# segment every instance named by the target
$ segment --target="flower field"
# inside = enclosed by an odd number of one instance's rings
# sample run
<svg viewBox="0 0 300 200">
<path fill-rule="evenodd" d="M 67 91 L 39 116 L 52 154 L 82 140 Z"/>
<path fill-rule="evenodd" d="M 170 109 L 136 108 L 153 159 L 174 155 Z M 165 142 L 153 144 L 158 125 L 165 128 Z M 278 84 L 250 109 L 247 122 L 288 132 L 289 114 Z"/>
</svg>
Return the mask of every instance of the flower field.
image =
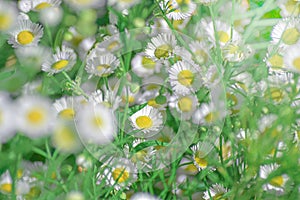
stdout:
<svg viewBox="0 0 300 200">
<path fill-rule="evenodd" d="M 0 200 L 96 200 L 100 199 L 125 200 L 196 200 L 237 199 L 241 200 L 274 199 L 295 200 L 300 198 L 300 75 L 300 1 L 295 0 L 84 0 L 0 0 Z"/>
</svg>

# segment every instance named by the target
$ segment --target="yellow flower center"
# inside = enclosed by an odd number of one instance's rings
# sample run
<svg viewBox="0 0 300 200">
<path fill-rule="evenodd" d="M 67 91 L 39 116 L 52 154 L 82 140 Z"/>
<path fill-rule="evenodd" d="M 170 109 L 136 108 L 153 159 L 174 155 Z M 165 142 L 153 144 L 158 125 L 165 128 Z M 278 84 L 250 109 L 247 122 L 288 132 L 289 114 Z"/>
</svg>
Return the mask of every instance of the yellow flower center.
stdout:
<svg viewBox="0 0 300 200">
<path fill-rule="evenodd" d="M 219 41 L 223 43 L 227 43 L 230 39 L 230 37 L 227 32 L 222 31 L 218 31 L 217 33 L 218 35 Z"/>
<path fill-rule="evenodd" d="M 183 12 L 188 12 L 189 8 L 190 0 L 176 0 L 177 3 L 180 8 L 180 11 Z"/>
<path fill-rule="evenodd" d="M 218 112 L 212 112 L 208 113 L 205 117 L 205 121 L 209 123 L 213 122 L 214 121 L 218 118 Z"/>
<path fill-rule="evenodd" d="M 10 183 L 3 183 L 5 184 L 1 184 L 0 187 L 0 191 L 2 191 L 6 193 L 11 193 L 12 191 L 12 184 Z"/>
<path fill-rule="evenodd" d="M 227 99 L 231 101 L 232 102 L 234 106 L 238 104 L 238 97 L 237 99 L 236 95 L 230 93 L 226 93 L 226 95 Z"/>
<path fill-rule="evenodd" d="M 41 193 L 40 187 L 39 189 L 37 186 L 33 186 L 35 187 L 31 187 L 29 192 L 25 195 L 25 199 L 34 199 L 38 197 Z"/>
<path fill-rule="evenodd" d="M 45 115 L 44 111 L 40 108 L 34 108 L 28 112 L 27 115 L 27 119 L 29 123 L 36 125 L 41 124 L 45 119 Z"/>
<path fill-rule="evenodd" d="M 168 58 L 170 55 L 170 51 L 171 53 L 172 47 L 170 45 L 166 44 L 165 44 L 163 45 L 162 45 L 156 48 L 156 50 L 154 52 L 155 57 L 159 59 L 164 58 Z"/>
<path fill-rule="evenodd" d="M 93 122 L 94 126 L 99 127 L 97 128 L 101 128 L 103 125 L 103 119 L 101 117 L 97 116 L 95 118 L 94 116 Z"/>
<path fill-rule="evenodd" d="M 290 45 L 292 45 L 296 43 L 299 39 L 300 34 L 298 30 L 299 29 L 293 28 L 288 28 L 290 29 L 286 29 L 283 33 L 282 36 L 282 40 L 285 44 Z"/>
<path fill-rule="evenodd" d="M 137 161 L 145 161 L 145 158 L 147 154 L 147 151 L 146 150 L 142 150 L 137 152 L 132 156 L 131 160 L 135 163 L 137 163 Z"/>
<path fill-rule="evenodd" d="M 155 99 L 151 99 L 148 101 L 148 105 L 154 107 L 155 108 L 159 108 L 160 106 L 161 105 L 157 103 Z"/>
<path fill-rule="evenodd" d="M 36 10 L 40 10 L 51 7 L 51 6 L 52 5 L 47 2 L 43 2 L 39 4 L 35 7 Z"/>
<path fill-rule="evenodd" d="M 146 129 L 152 127 L 153 123 L 152 119 L 150 117 L 146 116 L 140 116 L 136 118 L 136 122 L 137 126 L 141 129 Z"/>
<path fill-rule="evenodd" d="M 271 56 L 268 60 L 272 67 L 281 68 L 283 65 L 283 57 L 278 54 L 274 54 L 276 55 Z"/>
<path fill-rule="evenodd" d="M 66 126 L 61 126 L 63 127 L 60 127 L 56 130 L 54 131 L 53 140 L 53 144 L 59 149 L 69 150 L 73 148 L 76 143 L 76 137 L 74 131 L 70 128 Z"/>
<path fill-rule="evenodd" d="M 64 119 L 70 120 L 74 118 L 75 114 L 75 113 L 74 109 L 70 108 L 68 108 L 63 110 L 59 113 L 59 116 Z"/>
<path fill-rule="evenodd" d="M 127 102 L 127 99 L 129 104 L 134 103 L 135 99 L 134 96 L 129 95 L 131 96 L 126 97 L 128 96 L 122 96 L 121 99 L 122 97 L 122 102 L 125 103 Z"/>
<path fill-rule="evenodd" d="M 185 171 L 194 173 L 198 171 L 196 166 L 194 164 L 190 164 L 185 167 Z"/>
<path fill-rule="evenodd" d="M 213 196 L 213 200 L 222 200 L 223 199 L 224 200 L 224 198 L 222 198 L 223 194 L 224 193 L 219 193 Z"/>
<path fill-rule="evenodd" d="M 52 65 L 52 69 L 59 70 L 64 69 L 66 66 L 67 68 L 67 66 L 69 62 L 68 60 L 61 60 L 56 62 Z"/>
<path fill-rule="evenodd" d="M 117 41 L 115 41 L 111 42 L 107 47 L 107 50 L 111 51 L 120 45 L 121 44 Z"/>
<path fill-rule="evenodd" d="M 127 169 L 124 168 L 117 168 L 113 170 L 112 175 L 113 179 L 119 183 L 122 183 L 128 180 L 129 178 L 129 172 L 125 170 Z"/>
<path fill-rule="evenodd" d="M 205 158 L 195 157 L 195 161 L 198 165 L 200 168 L 206 168 L 208 165 L 208 163 L 206 159 Z"/>
<path fill-rule="evenodd" d="M 294 68 L 297 68 L 295 69 L 300 70 L 300 57 L 298 57 L 293 60 L 293 64 Z"/>
<path fill-rule="evenodd" d="M 189 86 L 192 85 L 194 79 L 194 75 L 192 71 L 188 70 L 183 70 L 181 71 L 180 71 L 177 77 L 178 78 L 178 82 L 183 85 L 185 86 Z"/>
<path fill-rule="evenodd" d="M 21 31 L 17 36 L 17 41 L 22 45 L 26 45 L 32 43 L 34 39 L 34 36 L 32 32 L 28 31 Z"/>
<path fill-rule="evenodd" d="M 274 101 L 276 102 L 280 102 L 282 101 L 284 97 L 284 92 L 279 88 L 275 88 L 273 87 L 269 89 L 270 90 L 266 92 L 265 97 L 266 98 L 270 98 Z"/>
<path fill-rule="evenodd" d="M 143 57 L 142 60 L 142 64 L 144 68 L 149 69 L 154 69 L 156 64 L 152 59 L 145 57 Z"/>
<path fill-rule="evenodd" d="M 23 175 L 23 170 L 22 169 L 18 169 L 17 172 L 17 178 L 20 179 Z"/>
<path fill-rule="evenodd" d="M 8 15 L 4 13 L 0 13 L 0 30 L 6 30 L 10 27 L 12 23 L 12 19 L 11 16 Z"/>
<path fill-rule="evenodd" d="M 284 178 L 282 176 L 278 176 L 276 177 L 275 177 L 270 180 L 270 184 L 276 187 L 282 187 L 284 183 Z"/>
<path fill-rule="evenodd" d="M 208 57 L 207 53 L 203 50 L 201 49 L 199 49 L 194 52 L 195 56 L 195 60 L 199 63 L 202 64 L 206 62 L 208 58 Z"/>
<path fill-rule="evenodd" d="M 100 65 L 95 68 L 100 72 L 106 69 L 110 68 L 110 66 L 105 64 L 101 65 Z"/>
<path fill-rule="evenodd" d="M 179 109 L 183 112 L 188 112 L 192 110 L 193 105 L 193 101 L 188 97 L 183 97 L 179 99 L 178 104 Z"/>
<path fill-rule="evenodd" d="M 286 10 L 291 14 L 296 15 L 298 15 L 300 12 L 300 8 L 298 4 L 297 6 L 297 1 L 292 0 L 288 0 L 286 4 L 285 5 Z"/>
</svg>

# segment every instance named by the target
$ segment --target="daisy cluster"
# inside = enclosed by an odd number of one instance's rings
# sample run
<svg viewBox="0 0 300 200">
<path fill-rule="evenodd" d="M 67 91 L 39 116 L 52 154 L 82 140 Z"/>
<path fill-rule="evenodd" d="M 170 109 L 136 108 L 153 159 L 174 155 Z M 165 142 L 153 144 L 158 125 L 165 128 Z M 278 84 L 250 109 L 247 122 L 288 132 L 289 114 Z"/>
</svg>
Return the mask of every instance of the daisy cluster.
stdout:
<svg viewBox="0 0 300 200">
<path fill-rule="evenodd" d="M 0 199 L 59 199 L 74 200 L 97 199 L 247 199 L 298 199 L 300 194 L 299 158 L 300 124 L 300 80 L 300 1 L 292 0 L 249 1 L 245 0 L 51 0 L 22 0 L 16 1 L 0 0 Z"/>
</svg>

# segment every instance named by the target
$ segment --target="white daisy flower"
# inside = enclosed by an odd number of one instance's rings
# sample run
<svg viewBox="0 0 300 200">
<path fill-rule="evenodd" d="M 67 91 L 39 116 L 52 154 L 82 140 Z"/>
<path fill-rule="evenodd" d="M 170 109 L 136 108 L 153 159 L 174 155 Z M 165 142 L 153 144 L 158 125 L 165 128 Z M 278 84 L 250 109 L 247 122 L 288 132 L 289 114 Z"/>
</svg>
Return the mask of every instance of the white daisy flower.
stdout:
<svg viewBox="0 0 300 200">
<path fill-rule="evenodd" d="M 53 7 L 57 7 L 60 6 L 61 2 L 61 0 L 21 0 L 18 2 L 18 6 L 21 11 L 25 13 L 26 13 L 32 10 L 34 11 L 38 11 L 38 12 L 43 10 L 47 8 Z"/>
<path fill-rule="evenodd" d="M 198 169 L 200 171 L 205 169 L 211 165 L 210 163 L 212 158 L 211 152 L 214 148 L 215 147 L 211 144 L 207 142 L 198 142 L 197 144 L 191 147 L 191 149 L 193 152 L 193 160 L 194 164 Z M 215 168 L 209 167 L 213 170 Z"/>
<path fill-rule="evenodd" d="M 272 40 L 271 43 L 275 45 L 279 44 L 279 45 L 283 47 L 287 47 L 296 44 L 299 40 L 300 42 L 300 20 L 296 18 L 285 18 L 277 23 L 273 28 L 271 35 Z"/>
<path fill-rule="evenodd" d="M 109 75 L 114 72 L 114 71 L 120 64 L 120 62 L 118 58 L 112 54 L 110 53 L 107 53 L 103 54 L 93 58 L 87 60 L 87 64 L 85 68 L 88 73 L 92 75 L 103 77 L 105 77 Z"/>
<path fill-rule="evenodd" d="M 160 131 L 163 125 L 163 119 L 162 115 L 159 110 L 147 105 L 146 106 L 129 117 L 129 119 L 134 130 L 138 131 L 137 134 L 138 135 L 145 137 L 150 137 Z"/>
<path fill-rule="evenodd" d="M 72 69 L 76 62 L 77 57 L 76 54 L 73 49 L 70 48 L 63 45 L 61 49 L 59 48 L 56 49 L 56 53 L 51 57 L 53 58 L 49 60 L 42 64 L 42 70 L 52 75 L 63 71 L 69 71 Z"/>
<path fill-rule="evenodd" d="M 75 110 L 74 105 L 77 103 L 75 103 L 73 98 L 71 97 L 61 97 L 60 99 L 56 99 L 53 105 L 55 108 L 57 112 L 58 117 L 64 120 L 73 120 L 75 116 Z"/>
<path fill-rule="evenodd" d="M 19 130 L 29 137 L 32 138 L 42 137 L 51 133 L 52 128 L 55 123 L 55 116 L 52 108 L 51 103 L 47 98 L 41 96 L 31 95 L 26 95 L 19 98 L 16 103 L 16 107 L 18 107 L 18 115 L 17 122 Z"/>
<path fill-rule="evenodd" d="M 118 109 L 121 102 L 122 101 L 120 97 L 118 95 L 117 97 L 116 91 L 104 89 L 104 93 L 103 94 L 101 90 L 97 90 L 91 94 L 90 102 L 91 101 L 95 103 L 93 104 L 101 104 L 113 110 L 114 111 Z"/>
<path fill-rule="evenodd" d="M 224 118 L 226 114 L 225 109 L 221 109 L 216 107 L 213 103 L 204 103 L 202 104 L 201 104 L 200 108 L 195 111 L 192 118 L 193 123 L 200 125 L 209 125 L 218 121 Z"/>
<path fill-rule="evenodd" d="M 40 70 L 43 63 L 51 58 L 52 53 L 50 48 L 42 46 L 32 46 L 30 47 L 22 47 L 15 49 L 15 52 L 18 59 L 22 66 L 33 68 Z"/>
<path fill-rule="evenodd" d="M 200 67 L 193 63 L 190 63 L 186 61 L 178 61 L 168 70 L 169 74 L 169 80 L 172 87 L 175 93 L 184 95 L 187 94 L 192 93 L 198 90 L 201 86 Z"/>
<path fill-rule="evenodd" d="M 253 50 L 251 49 L 249 45 L 246 45 L 241 42 L 243 41 L 237 41 L 233 42 L 228 42 L 222 49 L 222 54 L 225 60 L 229 61 L 230 62 L 240 62 L 244 60 L 250 56 L 251 55 L 252 55 Z"/>
<path fill-rule="evenodd" d="M 137 193 L 136 193 L 132 196 L 131 196 L 130 200 L 160 200 L 159 198 L 152 195 L 148 193 L 139 192 Z"/>
<path fill-rule="evenodd" d="M 145 50 L 146 55 L 154 59 L 155 61 L 160 60 L 166 60 L 171 57 L 173 56 L 173 52 L 175 48 L 177 42 L 175 36 L 169 33 L 162 33 L 157 36 L 152 38 L 150 42 L 147 44 L 147 48 Z"/>
<path fill-rule="evenodd" d="M 178 169 L 179 174 L 184 175 L 185 175 L 184 181 L 186 179 L 186 175 L 192 175 L 192 176 L 197 174 L 199 172 L 198 169 L 194 163 L 192 158 L 186 158 L 184 156 L 180 162 L 180 167 Z"/>
<path fill-rule="evenodd" d="M 284 191 L 284 187 L 286 183 L 289 178 L 286 174 L 284 174 L 276 176 L 272 176 L 271 179 L 269 178 L 270 174 L 271 174 L 275 171 L 281 166 L 277 165 L 279 164 L 273 163 L 272 164 L 260 166 L 260 172 L 259 174 L 261 179 L 267 179 L 268 181 L 268 183 L 264 184 L 263 187 L 264 190 L 269 191 L 274 190 L 280 193 L 283 193 Z"/>
<path fill-rule="evenodd" d="M 13 180 L 8 170 L 7 170 L 1 175 L 0 180 L 0 192 L 4 194 L 11 194 L 13 190 Z M 25 181 L 21 180 L 17 180 L 16 183 L 15 190 L 16 188 L 16 194 L 18 198 L 22 197 L 22 195 L 29 193 L 30 189 L 29 183 L 28 183 Z"/>
<path fill-rule="evenodd" d="M 197 108 L 199 103 L 197 97 L 194 95 L 190 94 L 188 95 L 174 96 L 170 97 L 169 104 L 170 108 L 172 108 L 171 111 L 174 116 L 179 118 L 182 120 L 186 120 L 190 119 Z"/>
<path fill-rule="evenodd" d="M 141 77 L 147 77 L 154 74 L 155 73 L 159 73 L 161 65 L 159 62 L 155 62 L 152 58 L 147 57 L 144 53 L 137 53 L 133 58 L 131 62 L 132 71 L 138 76 Z"/>
<path fill-rule="evenodd" d="M 284 65 L 285 65 L 287 69 L 296 72 L 300 73 L 300 52 L 299 50 L 300 46 L 300 42 L 299 44 L 293 45 L 286 49 L 286 50 L 283 56 Z"/>
<path fill-rule="evenodd" d="M 228 189 L 224 188 L 222 185 L 218 184 L 214 184 L 214 186 L 213 184 L 211 188 L 210 186 L 209 192 L 207 191 L 204 192 L 204 194 L 203 198 L 206 200 L 210 200 L 211 198 L 214 199 L 223 199 L 222 196 L 228 192 Z"/>
<path fill-rule="evenodd" d="M 51 7 L 49 8 L 43 9 L 39 14 L 39 18 L 40 22 L 46 25 L 53 27 L 58 26 L 61 21 L 62 21 L 63 15 L 63 9 L 60 7 Z"/>
<path fill-rule="evenodd" d="M 118 33 L 113 33 L 113 35 L 112 36 L 108 36 L 103 39 L 105 40 L 101 42 L 96 44 L 95 46 L 95 50 L 99 49 L 101 51 L 107 51 L 112 53 L 115 52 L 122 50 L 123 44 L 120 38 L 120 34 Z"/>
<path fill-rule="evenodd" d="M 15 120 L 14 111 L 13 104 L 12 106 L 11 100 L 6 93 L 0 93 L 0 144 L 7 142 L 7 141 L 15 135 L 15 126 L 12 122 Z"/>
<path fill-rule="evenodd" d="M 78 137 L 75 125 L 71 122 L 66 121 L 62 121 L 57 124 L 56 125 L 53 131 L 53 135 L 51 137 L 52 142 L 53 146 L 61 152 L 68 153 L 75 153 L 79 152 L 82 148 L 82 146 L 79 137 Z"/>
<path fill-rule="evenodd" d="M 104 6 L 105 6 L 106 1 L 100 0 L 64 0 L 64 2 L 70 6 L 70 7 L 76 11 L 79 11 L 89 9 L 95 9 L 100 8 Z"/>
<path fill-rule="evenodd" d="M 166 9 L 167 14 L 165 15 L 170 19 L 178 20 L 182 19 L 185 19 L 189 17 L 193 14 L 196 9 L 196 5 L 193 1 L 189 0 L 165 0 L 160 3 L 160 7 L 163 9 Z"/>
<path fill-rule="evenodd" d="M 152 167 L 150 163 L 151 155 L 152 157 L 155 152 L 153 151 L 155 151 L 153 147 L 151 147 L 145 148 L 139 151 L 135 152 L 130 151 L 130 148 L 128 144 L 125 145 L 123 150 L 127 156 L 139 169 L 143 169 L 148 168 L 146 169 L 151 169 Z M 136 138 L 132 143 L 132 148 L 134 148 L 140 144 L 146 141 L 145 139 Z"/>
<path fill-rule="evenodd" d="M 191 61 L 192 57 L 191 53 L 185 48 L 184 47 L 176 46 L 174 49 L 174 60 L 175 62 L 180 61 Z"/>
<path fill-rule="evenodd" d="M 205 64 L 209 61 L 210 57 L 209 52 L 210 46 L 204 42 L 194 41 L 192 41 L 189 45 L 190 49 L 193 53 L 194 56 L 193 59 L 197 64 L 201 65 Z"/>
<path fill-rule="evenodd" d="M 277 3 L 279 8 L 281 9 L 280 14 L 282 17 L 286 17 L 293 16 L 298 17 L 300 13 L 300 5 L 298 1 L 294 0 L 278 0 Z"/>
<path fill-rule="evenodd" d="M 12 47 L 16 48 L 21 47 L 33 46 L 37 46 L 39 42 L 43 35 L 43 27 L 40 25 L 32 22 L 29 20 L 21 19 L 19 20 L 18 20 L 15 28 L 10 33 L 10 37 L 8 41 L 8 43 L 12 45 Z"/>
<path fill-rule="evenodd" d="M 140 95 L 139 90 L 132 91 L 132 90 L 129 86 L 125 86 L 122 90 L 121 97 L 121 105 L 125 106 L 128 102 L 129 105 L 134 105 L 138 100 Z"/>
<path fill-rule="evenodd" d="M 15 4 L 11 2 L 4 1 L 0 1 L 0 31 L 7 32 L 14 28 L 15 24 L 16 24 L 18 15 L 18 11 L 16 8 Z"/>
<path fill-rule="evenodd" d="M 203 84 L 208 88 L 213 88 L 217 86 L 220 83 L 222 76 L 223 75 L 219 73 L 223 73 L 225 72 L 222 72 L 225 70 L 221 69 L 222 71 L 220 72 L 219 71 L 216 65 L 210 65 L 207 70 L 204 76 L 203 77 Z"/>
<path fill-rule="evenodd" d="M 85 141 L 89 143 L 102 144 L 110 143 L 113 140 L 115 132 L 115 118 L 111 110 L 104 106 L 99 104 L 94 106 L 90 101 L 87 104 L 79 108 L 76 114 L 75 119 L 76 124 L 79 136 Z"/>
<path fill-rule="evenodd" d="M 265 58 L 263 60 L 266 64 L 269 70 L 269 72 L 283 72 L 281 71 L 285 68 L 283 60 L 283 55 L 285 51 L 284 50 L 282 47 L 277 49 L 275 48 L 276 47 L 272 45 L 268 47 L 268 51 Z"/>
<path fill-rule="evenodd" d="M 137 170 L 136 168 L 130 160 L 123 158 L 113 158 L 109 163 L 105 164 L 101 167 L 100 171 L 97 175 L 98 181 L 98 185 L 104 178 L 106 183 L 107 184 L 111 186 L 114 186 L 115 189 L 118 190 L 125 188 L 128 188 L 137 178 Z M 103 174 L 102 172 L 104 169 Z"/>
<path fill-rule="evenodd" d="M 216 34 L 218 38 L 215 37 L 215 34 L 213 22 L 208 23 L 206 30 L 209 42 L 210 41 L 215 47 L 216 45 L 216 41 L 217 39 L 221 47 L 225 46 L 229 41 L 233 42 L 241 40 L 241 37 L 239 33 L 235 30 L 231 30 L 231 26 L 228 24 L 219 20 L 216 20 L 215 22 Z"/>
<path fill-rule="evenodd" d="M 172 20 L 172 24 L 175 30 L 180 31 L 186 30 L 184 29 L 188 27 L 187 26 L 191 19 L 191 15 L 190 17 L 188 17 L 184 19 Z"/>
</svg>

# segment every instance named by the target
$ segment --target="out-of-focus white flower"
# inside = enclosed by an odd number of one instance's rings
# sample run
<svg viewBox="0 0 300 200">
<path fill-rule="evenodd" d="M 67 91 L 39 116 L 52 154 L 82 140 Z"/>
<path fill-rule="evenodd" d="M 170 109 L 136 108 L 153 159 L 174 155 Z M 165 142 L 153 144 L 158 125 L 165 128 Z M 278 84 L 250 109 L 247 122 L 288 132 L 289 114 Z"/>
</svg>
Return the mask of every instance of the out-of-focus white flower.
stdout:
<svg viewBox="0 0 300 200">
<path fill-rule="evenodd" d="M 66 196 L 65 200 L 85 200 L 85 198 L 82 192 L 78 191 L 73 191 L 69 192 Z"/>
<path fill-rule="evenodd" d="M 191 148 L 193 152 L 193 160 L 195 165 L 198 169 L 200 171 L 209 167 L 213 170 L 215 169 L 211 167 L 211 161 L 212 157 L 211 153 L 214 147 L 213 145 L 207 142 L 198 142 L 197 144 L 191 147 Z"/>
<path fill-rule="evenodd" d="M 115 118 L 112 112 L 112 110 L 100 104 L 94 105 L 89 101 L 87 104 L 79 108 L 75 118 L 76 120 L 76 124 L 78 132 L 80 138 L 89 143 L 102 144 L 110 143 L 113 139 L 115 134 Z"/>
<path fill-rule="evenodd" d="M 193 115 L 192 121 L 196 124 L 207 125 L 217 122 L 218 120 L 222 120 L 225 116 L 226 115 L 225 108 L 223 110 L 219 108 L 218 108 L 212 103 L 206 104 L 208 103 L 205 103 L 201 104 L 200 108 L 197 109 Z"/>
<path fill-rule="evenodd" d="M 159 198 L 152 195 L 148 193 L 137 192 L 139 193 L 135 193 L 130 199 L 131 200 L 159 200 Z"/>
<path fill-rule="evenodd" d="M 280 13 L 282 17 L 287 17 L 291 16 L 298 17 L 300 13 L 300 5 L 298 1 L 294 0 L 278 0 L 277 3 L 277 4 L 281 10 Z"/>
<path fill-rule="evenodd" d="M 33 95 L 26 95 L 21 97 L 17 100 L 18 114 L 17 121 L 18 127 L 20 131 L 24 132 L 24 134 L 31 138 L 36 138 L 44 136 L 50 134 L 54 124 L 56 120 L 55 119 L 54 110 L 52 109 L 51 102 L 46 98 L 41 96 Z"/>
<path fill-rule="evenodd" d="M 197 108 L 198 104 L 199 106 L 198 100 L 195 95 L 193 95 L 189 94 L 191 95 L 186 95 L 174 96 L 170 97 L 169 102 L 169 106 L 172 108 L 171 111 L 174 116 L 177 117 L 182 120 L 186 120 L 190 119 Z"/>
<path fill-rule="evenodd" d="M 61 0 L 21 0 L 18 2 L 18 6 L 21 11 L 25 13 L 26 13 L 32 10 L 37 12 L 42 11 L 45 9 L 53 7 L 57 7 L 60 6 L 61 2 Z"/>
<path fill-rule="evenodd" d="M 32 46 L 30 47 L 22 47 L 15 49 L 16 55 L 18 59 L 22 66 L 33 68 L 40 70 L 43 63 L 51 58 L 52 53 L 50 48 L 42 46 Z"/>
<path fill-rule="evenodd" d="M 7 142 L 10 138 L 12 138 L 15 134 L 16 129 L 14 124 L 11 122 L 13 122 L 15 118 L 14 113 L 15 113 L 11 100 L 6 93 L 0 93 L 0 144 Z"/>
<path fill-rule="evenodd" d="M 63 11 L 61 7 L 52 7 L 44 9 L 39 13 L 39 18 L 42 23 L 53 27 L 59 25 L 60 21 L 61 22 L 63 15 Z"/>
<path fill-rule="evenodd" d="M 103 7 L 105 5 L 106 1 L 100 0 L 64 0 L 64 2 L 70 6 L 72 8 L 77 11 L 79 11 L 91 8 L 91 9 L 95 9 Z"/>
<path fill-rule="evenodd" d="M 287 48 L 284 54 L 283 59 L 285 67 L 289 70 L 300 73 L 300 53 L 299 49 L 300 47 L 300 43 L 298 43 L 298 44 L 290 46 L 291 47 Z"/>
<path fill-rule="evenodd" d="M 18 11 L 15 4 L 11 2 L 5 1 L 0 1 L 0 31 L 6 32 L 11 30 L 16 24 L 17 19 L 18 15 Z"/>
</svg>

